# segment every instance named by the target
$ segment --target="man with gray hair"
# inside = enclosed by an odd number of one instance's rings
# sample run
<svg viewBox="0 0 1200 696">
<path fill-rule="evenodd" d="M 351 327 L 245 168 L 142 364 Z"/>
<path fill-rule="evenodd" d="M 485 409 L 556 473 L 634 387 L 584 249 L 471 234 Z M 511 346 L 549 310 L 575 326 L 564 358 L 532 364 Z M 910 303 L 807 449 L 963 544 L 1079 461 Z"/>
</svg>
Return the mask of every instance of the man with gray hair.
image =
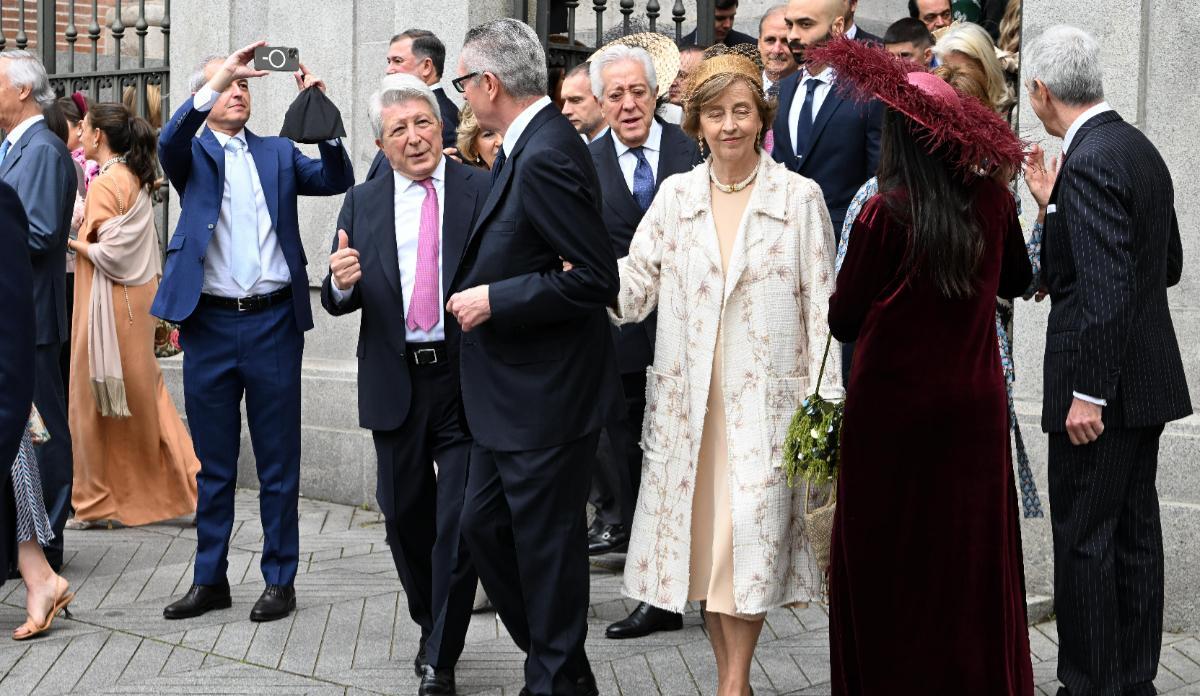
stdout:
<svg viewBox="0 0 1200 696">
<path fill-rule="evenodd" d="M 1155 146 L 1104 101 L 1099 43 L 1083 30 L 1054 25 L 1023 50 L 1023 76 L 1033 110 L 1050 134 L 1063 139 L 1061 163 L 1047 167 L 1039 149 L 1026 165 L 1026 177 L 1040 205 L 1045 228 L 1040 279 L 1052 302 L 1047 328 L 1042 426 L 1049 435 L 1049 490 L 1055 557 L 1055 603 L 1059 640 L 1058 676 L 1063 685 L 1059 695 L 1152 695 L 1161 645 L 1164 581 L 1162 540 L 1155 480 L 1160 436 L 1166 423 L 1190 415 L 1192 407 L 1167 298 L 1167 288 L 1179 282 L 1182 270 L 1182 248 L 1175 209 L 1171 174 Z"/>
<path fill-rule="evenodd" d="M 476 577 L 468 552 L 461 545 L 460 525 L 471 440 L 462 418 L 458 361 L 460 333 L 457 323 L 445 311 L 446 287 L 456 271 L 467 238 L 489 192 L 488 173 L 443 156 L 438 99 L 426 84 L 410 74 L 388 75 L 386 87 L 371 97 L 370 116 L 378 147 L 385 154 L 391 173 L 356 186 L 345 195 L 321 296 L 324 308 L 334 317 L 361 310 L 358 356 L 359 422 L 371 431 L 377 455 L 377 500 L 385 519 L 387 540 L 406 595 L 410 615 L 422 632 L 416 660 L 420 696 L 455 693 L 454 667 L 462 651 L 473 605 Z"/>
<path fill-rule="evenodd" d="M 461 384 L 466 417 L 474 438 L 462 524 L 464 535 L 487 593 L 516 643 L 529 654 L 525 666 L 526 689 L 535 696 L 598 693 L 585 652 L 589 587 L 585 510 L 599 430 L 619 416 L 622 397 L 606 308 L 616 300 L 619 286 L 616 258 L 601 216 L 598 179 L 584 142 L 547 97 L 546 56 L 534 30 L 517 20 L 501 19 L 468 30 L 454 83 L 471 106 L 482 128 L 504 134 L 503 147 L 492 168 L 492 189 L 467 244 L 447 308 L 462 326 Z M 564 260 L 574 269 L 564 273 Z"/>
<path fill-rule="evenodd" d="M 38 59 L 28 51 L 0 52 L 0 129 L 7 133 L 0 145 L 0 179 L 15 189 L 29 219 L 28 247 L 33 268 L 33 298 L 36 321 L 35 403 L 52 438 L 38 450 L 43 495 L 55 538 L 44 551 L 50 566 L 57 572 L 63 564 L 63 530 L 70 511 L 73 470 L 71 442 L 61 369 L 57 366 L 63 343 L 69 339 L 65 294 L 67 245 L 77 183 L 74 164 L 63 142 L 47 128 L 42 112 L 56 101 L 44 68 Z"/>
</svg>

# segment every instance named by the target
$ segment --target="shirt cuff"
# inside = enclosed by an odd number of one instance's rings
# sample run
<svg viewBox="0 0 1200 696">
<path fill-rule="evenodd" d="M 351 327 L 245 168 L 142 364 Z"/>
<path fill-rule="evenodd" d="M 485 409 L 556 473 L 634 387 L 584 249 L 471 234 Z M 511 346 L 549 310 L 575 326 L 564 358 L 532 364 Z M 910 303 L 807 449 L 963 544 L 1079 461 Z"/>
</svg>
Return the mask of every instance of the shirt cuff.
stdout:
<svg viewBox="0 0 1200 696">
<path fill-rule="evenodd" d="M 346 290 L 339 289 L 331 276 L 330 281 L 330 286 L 332 297 L 338 305 L 342 304 L 353 294 L 353 288 Z"/>
<path fill-rule="evenodd" d="M 341 147 L 342 143 L 340 138 L 333 138 L 335 139 L 326 140 L 325 143 L 332 147 Z"/>
<path fill-rule="evenodd" d="M 193 108 L 198 111 L 205 112 L 209 111 L 214 106 L 219 94 L 206 84 L 200 90 L 196 92 L 193 98 Z"/>
<path fill-rule="evenodd" d="M 1073 395 L 1074 397 L 1087 402 L 1104 407 L 1107 407 L 1107 400 L 1083 394 L 1073 390 Z"/>
</svg>

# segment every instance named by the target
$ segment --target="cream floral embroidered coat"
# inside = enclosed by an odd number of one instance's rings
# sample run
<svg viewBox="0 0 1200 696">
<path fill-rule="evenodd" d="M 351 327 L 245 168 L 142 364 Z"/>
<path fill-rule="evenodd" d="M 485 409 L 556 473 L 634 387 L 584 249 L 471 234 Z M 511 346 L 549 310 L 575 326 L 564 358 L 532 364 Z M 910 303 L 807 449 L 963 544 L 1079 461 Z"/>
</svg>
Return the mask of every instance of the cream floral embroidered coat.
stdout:
<svg viewBox="0 0 1200 696">
<path fill-rule="evenodd" d="M 638 322 L 658 308 L 655 360 L 647 375 L 647 408 L 642 432 L 643 472 L 625 571 L 625 593 L 636 599 L 680 613 L 688 596 L 692 496 L 718 331 L 721 326 L 733 535 L 734 597 L 738 613 L 757 614 L 778 606 L 810 600 L 818 589 L 802 537 L 804 502 L 801 488 L 790 489 L 779 466 L 785 433 L 799 402 L 814 389 L 828 331 L 826 316 L 833 283 L 833 238 L 830 219 L 818 185 L 764 156 L 732 252 L 725 279 L 713 216 L 707 164 L 666 179 L 634 235 L 629 255 L 619 261 L 621 286 L 617 308 L 610 313 L 616 323 Z M 822 391 L 829 396 L 840 396 L 840 353 L 835 341 Z"/>
</svg>

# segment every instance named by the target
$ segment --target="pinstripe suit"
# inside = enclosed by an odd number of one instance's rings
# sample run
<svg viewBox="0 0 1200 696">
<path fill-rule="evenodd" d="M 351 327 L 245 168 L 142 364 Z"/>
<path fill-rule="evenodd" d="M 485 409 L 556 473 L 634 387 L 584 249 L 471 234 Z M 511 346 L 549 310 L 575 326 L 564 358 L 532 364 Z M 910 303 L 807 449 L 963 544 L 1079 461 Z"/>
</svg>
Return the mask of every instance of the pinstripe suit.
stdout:
<svg viewBox="0 0 1200 696">
<path fill-rule="evenodd" d="M 1152 694 L 1161 641 L 1163 589 L 1163 555 L 1155 479 L 1159 438 L 1165 423 L 1192 413 L 1179 350 L 1167 302 L 1167 288 L 1180 280 L 1182 253 L 1169 170 L 1147 137 L 1111 110 L 1089 118 L 1073 136 L 1049 203 L 1042 256 L 1042 277 L 1053 302 L 1048 322 L 1042 424 L 1049 437 L 1049 477 L 1055 556 L 1055 589 L 1060 645 L 1058 676 L 1071 696 Z M 1092 445 L 1071 446 L 1064 426 L 1075 392 L 1104 400 L 1104 433 Z"/>
</svg>

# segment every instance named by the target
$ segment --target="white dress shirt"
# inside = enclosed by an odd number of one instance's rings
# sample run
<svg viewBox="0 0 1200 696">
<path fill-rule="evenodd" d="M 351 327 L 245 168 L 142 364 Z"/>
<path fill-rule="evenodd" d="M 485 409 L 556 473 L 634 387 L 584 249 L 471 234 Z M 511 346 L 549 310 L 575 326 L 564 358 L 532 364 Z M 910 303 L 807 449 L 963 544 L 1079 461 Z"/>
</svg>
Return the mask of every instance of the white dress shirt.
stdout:
<svg viewBox="0 0 1200 696">
<path fill-rule="evenodd" d="M 796 149 L 799 116 L 802 109 L 807 91 L 807 83 L 812 80 L 818 78 L 822 81 L 814 91 L 812 109 L 812 117 L 814 122 L 822 107 L 824 102 L 832 87 L 834 76 L 832 68 L 827 66 L 821 73 L 814 77 L 810 74 L 806 68 L 802 71 L 795 94 L 790 107 L 788 118 L 792 148 Z M 804 153 L 796 152 L 799 157 Z"/>
<path fill-rule="evenodd" d="M 1079 130 L 1087 121 L 1100 114 L 1113 110 L 1107 102 L 1102 102 L 1093 106 L 1076 118 L 1063 137 L 1062 154 L 1065 156 Z M 1073 391 L 1074 397 L 1099 406 L 1107 406 L 1107 400 Z"/>
<path fill-rule="evenodd" d="M 544 108 L 552 103 L 548 96 L 543 96 L 524 109 L 511 123 L 503 135 L 502 149 L 506 158 L 512 155 L 512 150 L 517 144 L 524 131 L 536 115 Z"/>
<path fill-rule="evenodd" d="M 421 214 L 426 195 L 426 189 L 414 180 L 393 169 L 394 187 L 394 221 L 404 313 L 407 318 L 415 286 Z M 444 244 L 443 226 L 445 205 L 445 158 L 443 155 L 431 176 L 438 204 L 438 228 L 439 238 L 437 263 L 439 308 L 445 306 L 442 280 Z M 436 342 L 445 340 L 444 312 L 439 312 L 438 321 L 429 331 L 408 328 L 406 319 L 406 341 L 412 343 Z M 341 305 L 351 294 L 352 290 L 341 290 L 331 280 L 331 289 L 335 301 Z"/>
<path fill-rule="evenodd" d="M 852 24 L 849 28 L 844 31 L 844 36 L 848 39 L 854 39 L 857 35 L 857 29 L 858 29 L 856 24 Z"/>
<path fill-rule="evenodd" d="M 651 124 L 649 134 L 646 141 L 642 146 L 644 155 L 650 166 L 654 183 L 658 181 L 658 175 L 662 129 L 662 125 L 655 119 Z M 636 155 L 632 153 L 631 148 L 620 141 L 614 134 L 613 141 L 618 162 L 628 189 L 632 193 L 634 189 L 634 175 L 638 161 Z"/>
<path fill-rule="evenodd" d="M 37 122 L 44 120 L 44 117 L 40 114 L 30 117 L 20 123 L 9 132 L 4 140 L 10 143 L 9 150 L 11 154 L 11 149 L 29 129 Z"/>
<path fill-rule="evenodd" d="M 253 155 L 247 145 L 242 154 L 249 165 L 258 217 L 258 232 L 261 275 L 256 283 L 247 290 L 243 290 L 233 278 L 232 268 L 233 232 L 231 228 L 231 214 L 232 206 L 230 185 L 227 177 L 224 183 L 220 213 L 205 256 L 203 293 L 230 298 L 267 294 L 288 286 L 291 281 L 290 271 L 277 237 Z M 195 95 L 193 105 L 197 111 L 210 111 L 220 95 L 206 85 Z M 226 168 L 235 163 L 234 156 L 223 148 L 233 136 L 247 143 L 244 129 L 234 136 L 212 131 L 224 152 Z"/>
<path fill-rule="evenodd" d="M 774 83 L 774 81 L 770 80 L 766 71 L 764 70 L 762 73 L 763 95 L 768 94 L 770 90 Z"/>
</svg>

